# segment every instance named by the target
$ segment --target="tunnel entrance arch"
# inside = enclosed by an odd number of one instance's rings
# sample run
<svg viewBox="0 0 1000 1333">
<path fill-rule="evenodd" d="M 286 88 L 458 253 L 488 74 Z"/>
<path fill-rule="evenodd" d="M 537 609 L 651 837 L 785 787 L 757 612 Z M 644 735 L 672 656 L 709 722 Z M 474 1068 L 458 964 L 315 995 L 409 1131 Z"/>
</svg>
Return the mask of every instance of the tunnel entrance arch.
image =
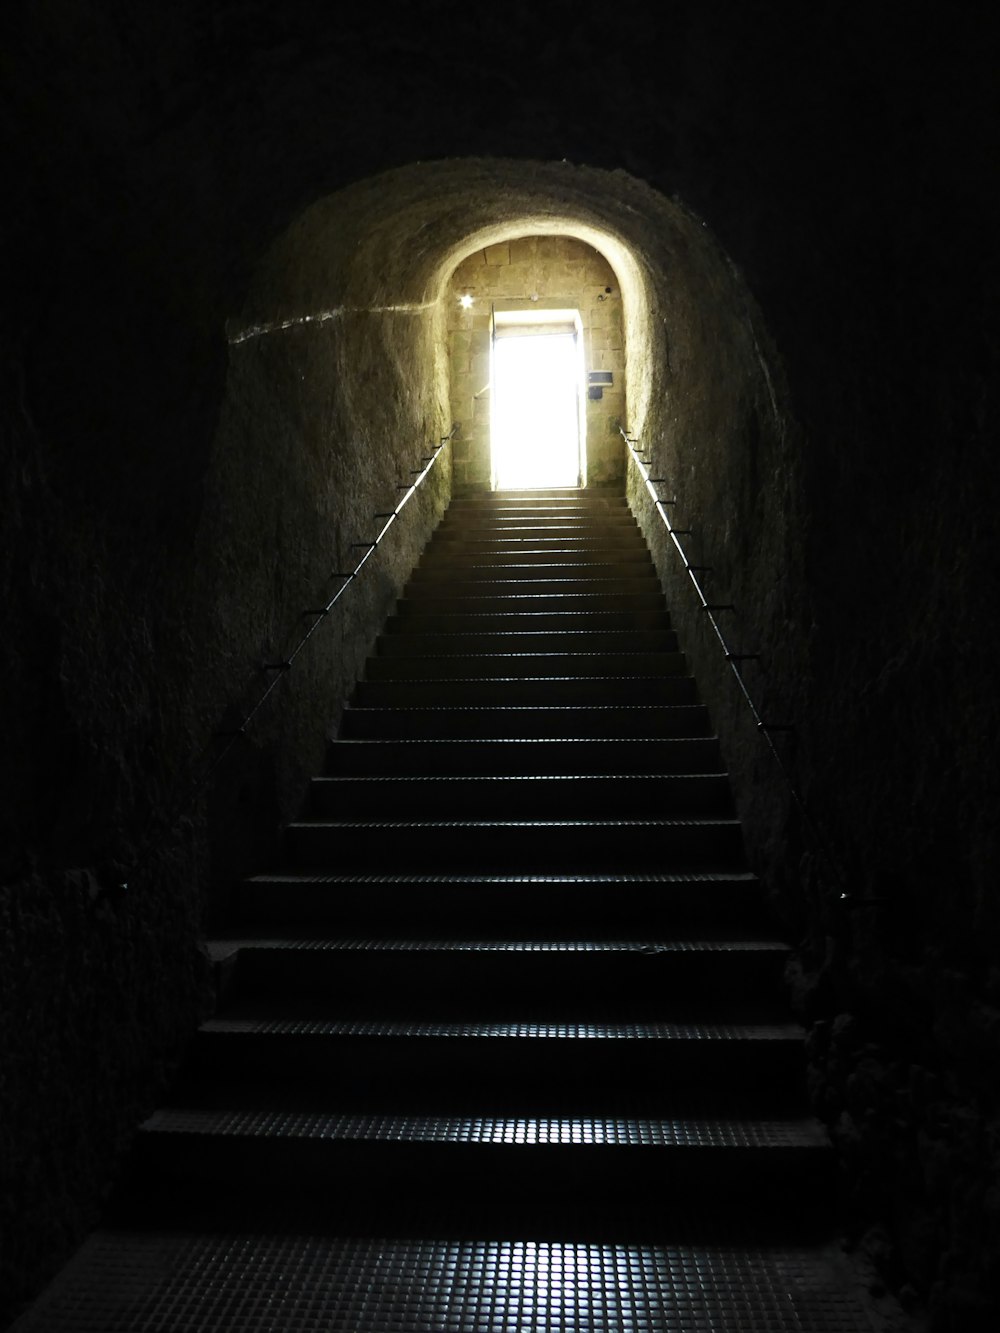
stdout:
<svg viewBox="0 0 1000 1333">
<path fill-rule="evenodd" d="M 241 312 L 228 326 L 231 356 L 225 423 L 216 454 L 221 478 L 240 474 L 242 457 L 263 457 L 271 494 L 284 494 L 288 476 L 308 472 L 322 533 L 356 501 L 360 485 L 390 496 L 415 463 L 413 442 L 436 439 L 458 427 L 450 448 L 441 496 L 490 488 L 490 305 L 503 300 L 580 309 L 590 385 L 586 405 L 586 483 L 635 489 L 618 428 L 653 444 L 660 470 L 722 531 L 727 531 L 733 500 L 759 476 L 759 422 L 779 416 L 762 350 L 763 325 L 751 323 L 752 298 L 736 269 L 704 223 L 681 204 L 625 173 L 558 163 L 473 158 L 411 164 L 346 186 L 312 204 L 278 237 L 258 264 Z M 764 511 L 755 504 L 745 540 L 752 545 Z M 275 427 L 288 445 L 283 460 L 274 450 Z"/>
<path fill-rule="evenodd" d="M 462 258 L 450 276 L 445 311 L 451 420 L 460 425 L 461 441 L 456 451 L 459 484 L 467 488 L 585 485 L 622 488 L 626 459 L 620 432 L 628 417 L 623 288 L 615 269 L 596 246 L 572 235 L 543 233 L 518 236 L 473 250 Z M 535 339 L 535 356 L 524 343 L 524 373 L 536 381 L 534 405 L 524 404 L 524 394 L 500 402 L 502 373 L 512 370 L 517 344 L 503 351 L 509 339 Z M 549 347 L 558 358 L 560 345 L 541 342 L 545 326 L 576 338 L 573 352 L 565 348 L 563 373 L 544 370 L 539 359 Z M 504 460 L 519 452 L 527 469 L 524 481 L 510 475 Z M 588 393 L 589 380 L 601 381 Z M 513 392 L 508 373 L 507 394 Z"/>
</svg>

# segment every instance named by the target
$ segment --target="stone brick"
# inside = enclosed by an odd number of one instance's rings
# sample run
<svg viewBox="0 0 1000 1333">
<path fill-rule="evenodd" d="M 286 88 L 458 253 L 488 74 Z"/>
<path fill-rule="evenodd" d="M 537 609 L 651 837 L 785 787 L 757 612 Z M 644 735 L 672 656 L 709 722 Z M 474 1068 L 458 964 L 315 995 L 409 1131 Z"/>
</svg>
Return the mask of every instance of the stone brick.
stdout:
<svg viewBox="0 0 1000 1333">
<path fill-rule="evenodd" d="M 525 308 L 537 308 L 527 302 L 532 295 L 548 303 L 580 309 L 586 368 L 611 369 L 624 388 L 620 298 L 616 295 L 604 300 L 606 286 L 618 287 L 612 271 L 603 256 L 575 237 L 529 235 L 469 255 L 453 273 L 446 316 L 450 334 L 463 333 L 470 339 L 451 342 L 450 368 L 454 419 L 461 419 L 466 432 L 469 463 L 489 472 L 489 395 L 473 402 L 473 396 L 485 387 L 489 376 L 490 302 L 506 300 L 525 300 Z M 616 444 L 614 428 L 624 396 L 609 407 L 606 394 L 603 402 L 587 402 L 587 437 Z M 473 292 L 477 302 L 471 310 L 462 310 L 458 300 L 465 291 Z M 613 464 L 597 459 L 603 475 Z"/>
</svg>

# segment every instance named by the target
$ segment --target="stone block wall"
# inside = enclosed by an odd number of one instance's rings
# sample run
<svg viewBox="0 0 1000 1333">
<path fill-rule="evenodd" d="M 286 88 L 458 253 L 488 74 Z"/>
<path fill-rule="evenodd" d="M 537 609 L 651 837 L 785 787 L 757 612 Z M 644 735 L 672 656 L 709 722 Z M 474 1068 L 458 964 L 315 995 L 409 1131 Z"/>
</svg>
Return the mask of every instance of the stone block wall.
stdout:
<svg viewBox="0 0 1000 1333">
<path fill-rule="evenodd" d="M 601 399 L 587 399 L 586 426 L 586 480 L 589 485 L 622 485 L 624 477 L 624 453 L 618 427 L 625 424 L 625 361 L 621 289 L 608 259 L 583 241 L 564 235 L 527 235 L 481 248 L 464 258 L 454 271 L 447 299 L 446 321 L 453 421 L 462 426 L 454 455 L 454 483 L 457 489 L 490 487 L 490 336 L 492 303 L 524 301 L 526 309 L 542 304 L 554 309 L 578 309 L 582 323 L 586 370 L 610 370 L 614 377 L 613 387 L 604 389 Z M 472 296 L 473 306 L 462 308 L 461 296 Z"/>
</svg>

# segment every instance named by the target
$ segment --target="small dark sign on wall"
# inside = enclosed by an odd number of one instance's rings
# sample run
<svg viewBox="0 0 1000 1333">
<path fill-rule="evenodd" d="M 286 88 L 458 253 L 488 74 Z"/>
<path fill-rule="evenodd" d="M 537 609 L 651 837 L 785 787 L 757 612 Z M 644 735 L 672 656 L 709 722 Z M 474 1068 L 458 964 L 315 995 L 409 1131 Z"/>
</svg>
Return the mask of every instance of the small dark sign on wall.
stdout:
<svg viewBox="0 0 1000 1333">
<path fill-rule="evenodd" d="M 588 398 L 593 401 L 601 400 L 603 396 L 603 388 L 613 386 L 613 372 L 605 370 L 593 370 L 588 373 Z"/>
</svg>

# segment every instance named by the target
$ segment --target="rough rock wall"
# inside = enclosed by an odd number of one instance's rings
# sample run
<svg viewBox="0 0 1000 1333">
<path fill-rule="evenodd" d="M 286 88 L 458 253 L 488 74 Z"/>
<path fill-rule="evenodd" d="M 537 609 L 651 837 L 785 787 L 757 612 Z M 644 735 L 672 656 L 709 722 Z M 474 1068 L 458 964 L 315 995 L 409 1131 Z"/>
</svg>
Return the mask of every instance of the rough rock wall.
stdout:
<svg viewBox="0 0 1000 1333">
<path fill-rule="evenodd" d="M 331 322 L 259 329 L 224 305 L 211 314 L 169 290 L 178 273 L 134 252 L 135 217 L 114 217 L 102 266 L 93 268 L 91 233 L 65 238 L 51 261 L 59 271 L 41 301 L 22 273 L 9 275 L 22 303 L 7 331 L 4 430 L 4 772 L 0 971 L 2 1065 L 0 1275 L 4 1314 L 32 1294 L 94 1221 L 137 1124 L 156 1102 L 212 994 L 201 938 L 240 875 L 275 862 L 281 825 L 296 814 L 363 659 L 446 503 L 451 478 L 447 451 L 351 588 L 206 786 L 199 783 L 225 745 L 215 735 L 238 726 L 270 678 L 261 664 L 282 661 L 309 622 L 303 611 L 326 602 L 375 532 L 447 425 L 440 392 L 425 368 L 431 360 L 431 315 L 350 313 Z M 277 290 L 317 286 L 316 259 L 290 243 L 244 298 L 251 318 L 274 312 Z M 377 304 L 380 272 L 366 271 L 332 243 L 321 257 L 328 305 L 339 303 L 338 281 L 363 306 Z M 164 309 L 188 301 L 184 318 Z"/>
<path fill-rule="evenodd" d="M 934 1329 L 990 1328 L 1000 1302 L 1000 987 L 998 967 L 998 694 L 995 677 L 997 545 L 989 530 L 999 497 L 995 325 L 980 303 L 994 282 L 981 229 L 997 203 L 971 181 L 995 127 L 982 117 L 974 56 L 963 54 L 964 88 L 928 85 L 915 99 L 912 49 L 900 63 L 853 73 L 851 119 L 827 124 L 803 69 L 793 77 L 799 115 L 781 124 L 766 90 L 753 100 L 728 158 L 774 170 L 773 192 L 755 195 L 756 215 L 730 216 L 720 230 L 730 254 L 738 256 L 756 297 L 731 313 L 768 370 L 743 384 L 722 369 L 725 348 L 703 335 L 669 353 L 670 378 L 641 430 L 654 462 L 693 561 L 713 568 L 703 582 L 712 601 L 736 605 L 719 616 L 735 650 L 763 653 L 744 673 L 765 720 L 797 726 L 774 739 L 808 807 L 808 829 L 754 728 L 678 560 L 633 471 L 628 491 L 652 544 L 689 655 L 722 737 L 754 863 L 767 879 L 774 908 L 801 952 L 790 980 L 808 1026 L 813 1096 L 840 1149 L 844 1217 L 915 1309 L 926 1303 Z M 953 191 L 978 197 L 957 225 L 952 214 Z M 907 115 L 920 132 L 896 139 L 886 123 Z M 767 119 L 776 136 L 765 149 L 753 133 Z"/>
</svg>

